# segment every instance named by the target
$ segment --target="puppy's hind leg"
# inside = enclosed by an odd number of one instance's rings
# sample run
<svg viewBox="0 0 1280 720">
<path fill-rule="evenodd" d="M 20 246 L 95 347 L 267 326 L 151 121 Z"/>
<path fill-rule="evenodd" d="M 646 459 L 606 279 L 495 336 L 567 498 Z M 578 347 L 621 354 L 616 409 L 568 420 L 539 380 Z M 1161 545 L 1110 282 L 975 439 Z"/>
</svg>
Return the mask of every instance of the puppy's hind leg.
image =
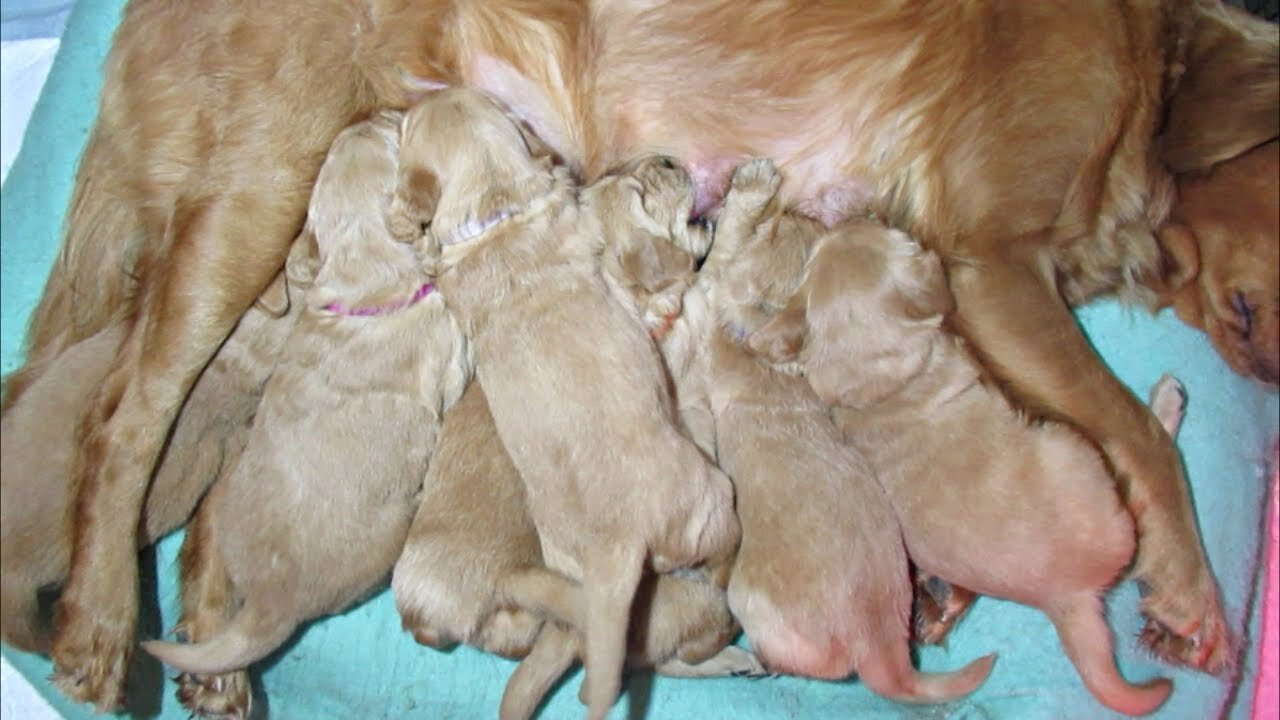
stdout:
<svg viewBox="0 0 1280 720">
<path fill-rule="evenodd" d="M 181 642 L 202 642 L 222 632 L 231 616 L 235 605 L 232 585 L 217 544 L 217 498 L 228 485 L 220 481 L 211 489 L 187 529 L 180 555 L 182 614 L 174 633 Z M 196 717 L 211 720 L 242 720 L 250 715 L 252 704 L 251 689 L 247 670 L 216 675 L 201 675 L 183 672 L 178 677 L 177 699 Z"/>
<path fill-rule="evenodd" d="M 503 694 L 499 715 L 500 720 L 528 720 L 553 686 L 570 668 L 577 656 L 579 645 L 575 632 L 549 620 L 544 624 L 538 638 L 528 656 L 522 660 L 510 677 Z"/>
<path fill-rule="evenodd" d="M 586 560 L 584 576 L 587 616 L 585 627 L 585 674 L 581 695 L 588 707 L 588 720 L 603 720 L 619 695 L 626 656 L 630 611 L 644 568 L 648 551 L 641 545 L 627 546 L 619 543 L 591 554 Z"/>
</svg>

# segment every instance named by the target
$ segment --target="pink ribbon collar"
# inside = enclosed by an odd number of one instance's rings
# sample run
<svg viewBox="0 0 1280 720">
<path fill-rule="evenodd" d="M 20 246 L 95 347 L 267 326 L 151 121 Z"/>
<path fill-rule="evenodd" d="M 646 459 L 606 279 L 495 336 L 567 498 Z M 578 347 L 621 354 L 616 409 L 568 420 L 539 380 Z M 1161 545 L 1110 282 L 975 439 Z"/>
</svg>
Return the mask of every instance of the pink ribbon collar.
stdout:
<svg viewBox="0 0 1280 720">
<path fill-rule="evenodd" d="M 435 291 L 435 285 L 431 282 L 427 282 L 417 289 L 409 298 L 396 302 L 379 305 L 359 307 L 349 307 L 337 301 L 331 302 L 323 306 L 323 310 L 337 314 L 356 317 L 369 317 L 387 315 L 402 310 L 415 304 Z"/>
</svg>

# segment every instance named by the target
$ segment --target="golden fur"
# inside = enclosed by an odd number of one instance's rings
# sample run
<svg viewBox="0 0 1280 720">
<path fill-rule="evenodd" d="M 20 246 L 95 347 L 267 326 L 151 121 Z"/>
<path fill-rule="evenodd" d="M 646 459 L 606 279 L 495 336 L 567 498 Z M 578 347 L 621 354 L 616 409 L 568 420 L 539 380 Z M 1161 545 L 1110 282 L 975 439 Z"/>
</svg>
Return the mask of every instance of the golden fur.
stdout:
<svg viewBox="0 0 1280 720">
<path fill-rule="evenodd" d="M 241 670 L 281 645 L 302 621 L 346 608 L 384 580 L 401 551 L 443 412 L 456 401 L 469 378 L 470 366 L 465 339 L 438 292 L 422 293 L 430 278 L 413 247 L 393 242 L 383 219 L 396 183 L 398 116 L 382 115 L 340 133 L 321 170 L 309 212 L 309 237 L 316 245 L 315 278 L 302 313 L 267 384 L 248 443 L 236 467 L 199 511 L 212 514 L 217 534 L 207 551 L 218 553 L 235 596 L 244 602 L 210 637 L 190 637 L 192 644 L 147 642 L 145 648 L 168 664 L 196 674 L 220 674 Z"/>
<path fill-rule="evenodd" d="M 114 322 L 63 351 L 0 419 L 0 580 L 0 630 L 6 643 L 28 651 L 48 651 L 48 628 L 38 615 L 37 592 L 65 581 L 71 557 L 74 490 L 72 485 L 78 432 L 95 389 L 101 383 L 127 331 L 123 323 Z M 274 367 L 276 356 L 297 316 L 305 288 L 300 283 L 287 281 L 282 273 L 240 322 L 200 376 L 179 415 L 147 493 L 138 542 L 146 546 L 187 521 L 201 496 L 214 480 L 232 468 L 244 445 L 265 382 Z"/>
<path fill-rule="evenodd" d="M 70 696 L 110 709 L 119 702 L 137 611 L 135 537 L 147 479 L 185 395 L 217 346 L 283 263 L 326 149 L 339 130 L 381 106 L 404 107 L 435 83 L 480 87 L 503 99 L 587 179 L 646 150 L 663 150 L 690 162 L 703 209 L 743 156 L 773 156 L 792 179 L 783 194 L 829 220 L 867 203 L 932 247 L 979 263 L 980 274 L 954 267 L 960 325 L 988 364 L 1028 403 L 1049 414 L 1069 418 L 1104 449 L 1141 516 L 1138 573 L 1149 589 L 1143 607 L 1171 649 L 1217 642 L 1223 624 L 1176 453 L 1149 413 L 1098 361 L 1062 304 L 1106 291 L 1146 297 L 1162 264 L 1151 233 L 1167 219 L 1172 173 L 1198 173 L 1277 135 L 1277 30 L 1208 0 L 1089 0 L 1071 3 L 1023 3 L 1015 0 L 839 3 L 667 1 L 505 0 L 480 3 L 319 0 L 315 2 L 226 4 L 131 0 L 108 60 L 100 114 L 81 165 L 61 256 L 32 322 L 27 363 L 8 382 L 4 402 L 12 405 L 61 351 L 119 318 L 130 328 L 90 413 L 85 449 L 77 463 L 77 531 L 52 654 L 59 683 Z M 1212 281 L 1216 297 L 1233 297 L 1241 285 L 1275 286 L 1269 269 L 1254 262 Z M 1270 235 L 1243 253 L 1268 253 L 1278 240 Z M 1271 294 L 1254 316 L 1278 313 Z"/>
<path fill-rule="evenodd" d="M 783 311 L 747 340 L 778 362 L 799 362 L 816 394 L 832 406 L 844 440 L 863 453 L 874 469 L 902 525 L 907 551 L 919 569 L 974 591 L 1033 605 L 1047 613 L 1089 690 L 1109 709 L 1131 715 L 1146 715 L 1163 703 L 1172 688 L 1168 680 L 1158 679 L 1141 686 L 1130 685 L 1117 673 L 1112 656 L 1112 638 L 1102 613 L 1101 594 L 1125 572 L 1135 549 L 1134 524 L 1098 451 L 1074 431 L 1056 422 L 1030 423 L 987 380 L 960 340 L 940 327 L 952 306 L 940 260 L 903 234 L 866 220 L 841 226 L 818 240 L 801 286 Z M 963 508 L 963 523 L 938 524 L 938 507 Z M 1224 653 L 1226 648 L 1208 647 L 1205 652 Z"/>
<path fill-rule="evenodd" d="M 415 148 L 412 172 L 433 174 L 438 180 L 439 197 L 410 204 L 434 209 L 427 240 L 442 245 L 440 286 L 473 342 L 477 379 L 482 383 L 502 441 L 524 480 L 531 512 L 548 566 L 582 583 L 585 596 L 585 692 L 591 717 L 603 717 L 618 695 L 631 602 L 645 566 L 663 572 L 704 562 L 723 566 L 739 539 L 730 483 L 676 428 L 659 357 L 641 321 L 614 300 L 598 269 L 606 228 L 651 223 L 632 203 L 614 204 L 609 194 L 636 192 L 613 177 L 584 192 L 582 199 L 545 154 L 535 158 L 536 146 L 502 107 L 479 93 L 448 89 L 426 99 L 408 114 L 404 144 Z"/>
</svg>

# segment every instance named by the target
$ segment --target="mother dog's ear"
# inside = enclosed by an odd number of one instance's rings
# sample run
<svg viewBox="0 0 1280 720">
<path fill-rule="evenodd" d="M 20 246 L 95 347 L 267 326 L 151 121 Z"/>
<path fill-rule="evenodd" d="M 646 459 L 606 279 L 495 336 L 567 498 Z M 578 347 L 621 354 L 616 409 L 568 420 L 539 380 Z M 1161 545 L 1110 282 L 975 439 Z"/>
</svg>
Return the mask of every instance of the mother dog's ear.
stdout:
<svg viewBox="0 0 1280 720">
<path fill-rule="evenodd" d="M 1176 222 L 1172 222 L 1162 226 L 1155 235 L 1162 254 L 1159 275 L 1151 284 L 1157 295 L 1158 305 L 1162 307 L 1172 304 L 1175 298 L 1189 282 L 1195 279 L 1200 270 L 1200 262 L 1198 242 L 1194 232 L 1190 227 Z"/>
<path fill-rule="evenodd" d="M 1280 134 L 1280 31 L 1276 24 L 1267 22 L 1219 2 L 1198 2 L 1195 9 L 1197 15 L 1188 37 L 1184 72 L 1175 82 L 1172 95 L 1167 102 L 1165 123 L 1161 141 L 1161 158 L 1174 173 L 1204 170 L 1222 161 L 1230 159 Z"/>
</svg>

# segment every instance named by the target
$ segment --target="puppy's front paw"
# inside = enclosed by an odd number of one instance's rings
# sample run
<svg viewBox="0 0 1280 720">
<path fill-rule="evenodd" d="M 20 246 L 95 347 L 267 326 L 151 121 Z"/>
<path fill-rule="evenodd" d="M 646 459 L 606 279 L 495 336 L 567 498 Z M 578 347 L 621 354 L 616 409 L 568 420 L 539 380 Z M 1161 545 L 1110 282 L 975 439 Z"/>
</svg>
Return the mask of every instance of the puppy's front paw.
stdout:
<svg viewBox="0 0 1280 720">
<path fill-rule="evenodd" d="M 1171 664 L 1182 665 L 1213 675 L 1221 675 L 1232 668 L 1235 658 L 1234 646 L 1224 617 L 1218 602 L 1215 588 L 1211 585 L 1207 590 L 1193 591 L 1186 589 L 1176 593 L 1164 592 L 1160 589 L 1149 588 L 1142 602 L 1142 613 L 1148 618 L 1140 639 L 1156 657 Z"/>
<path fill-rule="evenodd" d="M 209 720 L 246 720 L 252 711 L 252 695 L 247 671 L 238 671 L 230 673 L 206 676 L 183 673 L 176 678 L 178 685 L 176 696 L 183 706 L 189 710 L 193 717 Z"/>
<path fill-rule="evenodd" d="M 760 158 L 749 161 L 739 166 L 735 171 L 731 180 L 730 193 L 749 194 L 756 197 L 771 198 L 776 192 L 781 182 L 781 176 L 771 159 Z"/>
</svg>

